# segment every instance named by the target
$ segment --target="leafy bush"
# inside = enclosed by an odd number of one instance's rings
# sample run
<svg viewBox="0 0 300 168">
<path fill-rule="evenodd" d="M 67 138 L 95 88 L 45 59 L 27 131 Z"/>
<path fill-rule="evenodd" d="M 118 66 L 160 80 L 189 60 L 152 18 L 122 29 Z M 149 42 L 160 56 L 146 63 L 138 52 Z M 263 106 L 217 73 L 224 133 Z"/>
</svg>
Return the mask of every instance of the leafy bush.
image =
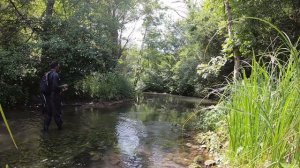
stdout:
<svg viewBox="0 0 300 168">
<path fill-rule="evenodd" d="M 84 79 L 77 83 L 75 87 L 80 95 L 81 94 L 82 94 L 94 99 L 103 100 L 118 100 L 128 98 L 132 98 L 134 91 L 132 86 L 130 82 L 123 76 L 119 74 L 110 72 L 108 73 L 94 73 L 85 77 Z"/>
<path fill-rule="evenodd" d="M 21 86 L 15 85 L 8 85 L 4 83 L 0 83 L 0 90 L 3 90 L 0 93 L 0 103 L 6 106 L 8 106 L 10 107 L 19 103 L 26 103 L 28 96 L 22 90 Z"/>
<path fill-rule="evenodd" d="M 23 104 L 27 103 L 29 98 L 28 93 L 28 86 L 21 85 L 25 82 L 27 82 L 28 72 L 31 68 L 30 63 L 24 55 L 30 50 L 25 45 L 17 47 L 13 49 L 5 49 L 0 44 L 0 99 L 0 103 L 5 107 L 10 107 L 19 104 Z"/>
</svg>

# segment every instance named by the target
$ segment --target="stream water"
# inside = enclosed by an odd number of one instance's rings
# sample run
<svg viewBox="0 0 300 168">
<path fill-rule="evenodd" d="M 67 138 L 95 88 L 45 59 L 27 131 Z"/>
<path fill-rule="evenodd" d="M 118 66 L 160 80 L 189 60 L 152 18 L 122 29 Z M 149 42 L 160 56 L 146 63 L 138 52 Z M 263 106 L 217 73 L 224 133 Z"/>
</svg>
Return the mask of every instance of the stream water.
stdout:
<svg viewBox="0 0 300 168">
<path fill-rule="evenodd" d="M 7 111 L 6 115 L 18 146 L 20 150 L 16 150 L 1 120 L 0 125 L 0 166 L 3 167 L 7 164 L 11 167 L 35 167 L 39 168 L 48 167 L 75 167 L 102 168 L 119 167 L 132 168 L 153 167 L 157 168 L 164 167 L 186 167 L 192 159 L 190 155 L 190 149 L 184 145 L 186 142 L 182 137 L 182 128 L 180 125 L 199 101 L 199 99 L 168 95 L 149 94 L 145 94 L 139 103 L 133 103 L 124 105 L 114 108 L 92 108 L 88 106 L 64 106 L 63 113 L 64 126 L 62 130 L 57 130 L 56 126 L 52 120 L 48 135 L 40 132 L 42 123 L 42 114 L 38 111 Z"/>
</svg>

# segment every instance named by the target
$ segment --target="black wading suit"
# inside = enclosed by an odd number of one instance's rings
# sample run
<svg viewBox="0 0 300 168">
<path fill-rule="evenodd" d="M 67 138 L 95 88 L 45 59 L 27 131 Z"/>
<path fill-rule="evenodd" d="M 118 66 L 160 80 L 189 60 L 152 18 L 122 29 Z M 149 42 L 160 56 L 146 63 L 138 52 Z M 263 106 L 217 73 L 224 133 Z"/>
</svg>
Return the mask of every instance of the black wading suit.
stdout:
<svg viewBox="0 0 300 168">
<path fill-rule="evenodd" d="M 56 71 L 52 70 L 49 74 L 48 79 L 50 90 L 51 90 L 50 95 L 47 95 L 46 98 L 46 107 L 44 115 L 44 131 L 48 131 L 49 126 L 51 122 L 52 116 L 53 115 L 58 128 L 59 129 L 63 128 L 62 127 L 61 110 L 61 97 L 60 93 L 61 93 L 60 83 L 60 79 L 58 74 Z"/>
</svg>

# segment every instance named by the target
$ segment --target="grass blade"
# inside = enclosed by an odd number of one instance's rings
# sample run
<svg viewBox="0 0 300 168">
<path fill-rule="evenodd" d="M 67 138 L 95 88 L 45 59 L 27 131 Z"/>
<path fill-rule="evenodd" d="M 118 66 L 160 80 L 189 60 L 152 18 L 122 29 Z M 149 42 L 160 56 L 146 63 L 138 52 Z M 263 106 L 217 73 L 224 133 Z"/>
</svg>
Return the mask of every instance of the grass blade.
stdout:
<svg viewBox="0 0 300 168">
<path fill-rule="evenodd" d="M 18 147 L 13 137 L 13 135 L 11 131 L 6 118 L 3 110 L 1 104 L 0 105 L 0 112 L 2 117 L 7 129 L 14 144 L 16 148 L 17 150 L 18 148 Z"/>
</svg>

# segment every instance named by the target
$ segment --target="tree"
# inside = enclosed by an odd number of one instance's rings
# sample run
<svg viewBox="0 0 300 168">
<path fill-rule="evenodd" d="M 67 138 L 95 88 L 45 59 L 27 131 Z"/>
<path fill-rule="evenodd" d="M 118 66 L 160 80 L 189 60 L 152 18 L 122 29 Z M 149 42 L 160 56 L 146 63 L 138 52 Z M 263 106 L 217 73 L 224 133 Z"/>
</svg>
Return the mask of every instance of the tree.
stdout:
<svg viewBox="0 0 300 168">
<path fill-rule="evenodd" d="M 54 27 L 53 23 L 52 19 L 53 20 L 54 5 L 56 1 L 54 0 L 47 0 L 46 3 L 46 7 L 45 14 L 44 18 L 45 18 L 42 24 L 42 31 L 40 34 L 42 40 L 42 44 L 41 63 L 44 64 L 49 64 L 52 60 L 50 55 L 51 51 L 49 51 L 50 47 L 48 41 L 50 41 L 52 35 L 52 31 Z"/>
<path fill-rule="evenodd" d="M 239 78 L 240 76 L 240 65 L 241 67 L 240 60 L 241 60 L 238 47 L 235 43 L 236 43 L 235 40 L 233 29 L 233 21 L 231 8 L 229 0 L 225 0 L 225 3 L 224 1 L 227 17 L 228 35 L 230 41 L 232 41 L 233 45 L 233 50 L 234 64 L 234 68 L 233 77 L 235 80 Z"/>
<path fill-rule="evenodd" d="M 110 71 L 114 71 L 120 57 L 127 44 L 121 44 L 121 40 L 126 41 L 122 33 L 125 24 L 135 21 L 139 16 L 139 4 L 143 2 L 135 0 L 128 0 L 124 1 L 118 0 L 111 1 L 107 0 L 96 1 L 76 0 L 5 0 L 0 2 L 0 27 L 1 31 L 0 48 L 0 81 L 1 95 L 1 102 L 19 102 L 29 95 L 38 93 L 36 87 L 39 79 L 42 74 L 49 69 L 48 65 L 54 60 L 58 60 L 62 65 L 64 73 L 63 79 L 68 80 L 65 82 L 77 83 L 75 82 L 94 72 L 98 72 L 105 73 Z"/>
</svg>

